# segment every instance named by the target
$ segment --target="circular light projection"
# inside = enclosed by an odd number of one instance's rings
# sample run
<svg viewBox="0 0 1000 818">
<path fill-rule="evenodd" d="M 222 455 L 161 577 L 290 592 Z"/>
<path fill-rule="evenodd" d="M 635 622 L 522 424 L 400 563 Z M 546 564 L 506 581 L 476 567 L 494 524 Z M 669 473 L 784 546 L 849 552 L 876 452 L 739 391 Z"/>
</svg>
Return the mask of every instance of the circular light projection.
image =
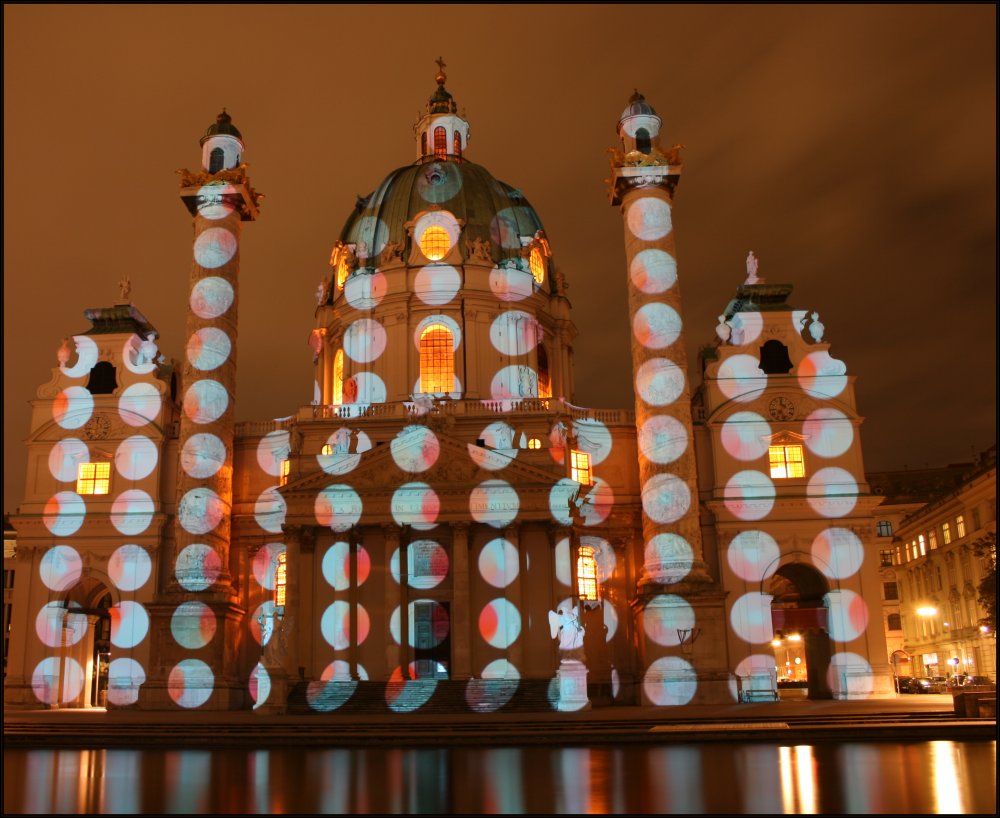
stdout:
<svg viewBox="0 0 1000 818">
<path fill-rule="evenodd" d="M 506 649 L 516 641 L 520 634 L 521 628 L 521 616 L 515 605 L 503 598 L 497 598 L 488 603 L 481 611 L 478 623 L 481 637 L 492 647 L 500 649 Z"/>
<path fill-rule="evenodd" d="M 145 608 L 139 603 L 128 599 L 112 605 L 109 611 L 111 623 L 111 634 L 110 639 L 113 646 L 120 648 L 132 648 L 139 644 L 147 635 L 149 624 L 149 618 Z"/>
<path fill-rule="evenodd" d="M 214 675 L 209 665 L 199 659 L 184 659 L 171 669 L 167 684 L 169 696 L 177 705 L 187 709 L 195 709 L 205 704 L 212 694 L 214 687 Z"/>
<path fill-rule="evenodd" d="M 431 261 L 439 261 L 447 256 L 453 246 L 454 242 L 446 229 L 439 225 L 432 224 L 426 227 L 418 233 L 415 229 L 420 249 L 424 256 Z"/>
<path fill-rule="evenodd" d="M 287 511 L 287 505 L 285 499 L 281 496 L 276 487 L 270 487 L 262 491 L 255 503 L 254 513 L 257 524 L 265 531 L 271 533 L 281 533 Z"/>
<path fill-rule="evenodd" d="M 397 466 L 404 471 L 412 473 L 420 473 L 428 470 L 436 463 L 440 453 L 440 444 L 434 433 L 427 427 L 413 424 L 403 427 L 391 442 L 390 447 L 392 456 Z"/>
<path fill-rule="evenodd" d="M 508 482 L 498 479 L 492 479 L 481 482 L 470 494 L 470 513 L 477 522 L 484 523 L 496 528 L 503 528 L 510 524 L 517 516 L 519 509 L 519 499 L 516 491 Z"/>
<path fill-rule="evenodd" d="M 819 408 L 810 413 L 804 422 L 802 431 L 806 446 L 816 455 L 829 458 L 842 455 L 851 447 L 854 437 L 853 425 L 846 414 L 836 409 L 828 408 Z"/>
<path fill-rule="evenodd" d="M 528 313 L 520 310 L 511 310 L 500 313 L 492 323 L 490 329 L 490 339 L 495 349 L 503 355 L 510 356 L 525 355 L 533 349 L 542 338 L 542 329 L 535 317 Z"/>
<path fill-rule="evenodd" d="M 44 704 L 72 703 L 82 692 L 85 675 L 78 662 L 70 657 L 48 657 L 40 662 L 33 671 L 31 684 L 34 695 Z"/>
<path fill-rule="evenodd" d="M 591 454 L 591 466 L 596 466 L 605 460 L 612 450 L 613 443 L 611 434 L 607 427 L 599 420 L 587 418 L 573 420 L 573 429 L 577 439 L 577 448 Z"/>
<path fill-rule="evenodd" d="M 386 399 L 386 386 L 379 376 L 371 372 L 358 372 L 344 383 L 344 404 L 359 404 L 384 403 Z"/>
<path fill-rule="evenodd" d="M 422 302 L 430 306 L 442 306 L 451 302 L 455 297 L 461 287 L 461 276 L 458 270 L 451 265 L 441 264 L 424 266 L 416 274 L 413 284 L 413 291 Z"/>
<path fill-rule="evenodd" d="M 753 690 L 755 682 L 759 685 L 767 685 L 758 689 L 774 690 L 776 684 L 775 657 L 773 653 L 765 654 L 751 654 L 743 658 L 737 665 L 734 671 L 734 676 L 729 683 L 730 693 L 733 701 L 739 701 L 739 693 L 737 687 L 737 678 L 752 677 L 750 684 Z"/>
<path fill-rule="evenodd" d="M 658 645 L 667 646 L 677 646 L 681 644 L 678 630 L 692 630 L 695 625 L 695 615 L 693 609 L 682 597 L 671 594 L 662 594 L 653 598 L 644 609 L 643 628 L 647 637 Z"/>
<path fill-rule="evenodd" d="M 75 438 L 65 438 L 54 444 L 49 454 L 48 463 L 49 470 L 54 479 L 61 482 L 76 482 L 78 474 L 78 465 L 90 461 L 89 447 L 82 441 Z"/>
<path fill-rule="evenodd" d="M 732 414 L 724 423 L 720 435 L 723 447 L 728 454 L 741 461 L 757 460 L 767 454 L 771 431 L 769 423 L 760 415 L 754 412 L 743 411 Z"/>
<path fill-rule="evenodd" d="M 562 538 L 556 544 L 554 557 L 556 578 L 559 583 L 565 586 L 571 586 L 571 575 L 569 538 Z"/>
<path fill-rule="evenodd" d="M 181 465 L 185 473 L 196 479 L 204 479 L 212 476 L 218 472 L 225 462 L 227 453 L 225 445 L 219 437 L 210 433 L 199 433 L 189 437 L 184 443 L 181 452 Z"/>
<path fill-rule="evenodd" d="M 678 706 L 688 704 L 693 698 L 697 688 L 697 676 L 692 665 L 678 657 L 668 656 L 657 659 L 648 667 L 643 680 L 643 690 L 646 696 L 655 706 Z"/>
<path fill-rule="evenodd" d="M 183 647 L 192 650 L 199 649 L 207 645 L 215 635 L 217 627 L 216 617 L 213 611 L 205 603 L 191 601 L 180 604 L 175 610 L 171 618 L 171 633 L 175 641 Z"/>
<path fill-rule="evenodd" d="M 827 671 L 827 681 L 830 688 L 838 698 L 865 698 L 871 695 L 873 688 L 873 676 L 871 666 L 865 658 L 853 652 L 838 652 L 831 657 L 831 661 Z M 845 688 L 846 679 L 850 686 Z"/>
<path fill-rule="evenodd" d="M 138 701 L 139 689 L 146 680 L 146 674 L 141 664 L 132 658 L 114 658 L 110 663 L 108 669 L 108 702 L 120 706 L 125 706 L 134 704 Z"/>
<path fill-rule="evenodd" d="M 415 186 L 418 193 L 425 201 L 434 204 L 441 204 L 450 200 L 461 190 L 463 181 L 461 173 L 456 165 L 443 162 L 435 162 L 426 166 L 415 180 Z"/>
<path fill-rule="evenodd" d="M 675 343 L 680 336 L 682 328 L 682 322 L 679 314 L 671 307 L 665 304 L 657 302 L 651 302 L 644 305 L 635 313 L 632 326 L 634 335 L 637 341 L 648 349 L 663 349 Z"/>
<path fill-rule="evenodd" d="M 614 550 L 608 541 L 601 537 L 590 535 L 584 535 L 580 537 L 580 544 L 594 549 L 597 572 L 597 580 L 602 583 L 607 581 L 613 576 L 617 562 Z M 573 606 L 567 602 L 569 608 Z"/>
<path fill-rule="evenodd" d="M 654 241 L 665 237 L 672 229 L 672 223 L 670 206 L 662 199 L 647 196 L 634 201 L 628 210 L 626 217 L 626 223 L 631 233 L 636 237 L 644 241 Z"/>
<path fill-rule="evenodd" d="M 94 406 L 93 396 L 86 388 L 79 386 L 70 386 L 60 391 L 53 402 L 52 409 L 54 421 L 63 429 L 76 429 L 82 427 L 90 418 L 93 412 Z"/>
<path fill-rule="evenodd" d="M 820 533 L 813 541 L 811 549 L 813 562 L 826 577 L 833 579 L 844 579 L 855 574 L 861 566 L 864 558 L 864 549 L 861 541 L 850 529 L 840 528 L 828 528 Z"/>
<path fill-rule="evenodd" d="M 506 467 L 517 457 L 518 451 L 515 447 L 515 430 L 503 421 L 496 421 L 487 425 L 478 436 L 484 443 L 486 447 L 468 443 L 468 448 L 471 459 L 480 467 L 489 470 L 498 470 Z"/>
<path fill-rule="evenodd" d="M 204 230 L 196 237 L 193 250 L 196 263 L 203 268 L 214 269 L 224 266 L 235 256 L 238 250 L 238 242 L 236 237 L 227 229 L 220 227 L 212 227 Z"/>
<path fill-rule="evenodd" d="M 661 358 L 653 358 L 643 363 L 639 368 L 636 374 L 636 388 L 643 401 L 652 406 L 665 406 L 674 402 L 683 392 L 685 388 L 685 376 L 682 370 L 670 360 Z"/>
<path fill-rule="evenodd" d="M 276 477 L 281 475 L 283 462 L 290 456 L 290 435 L 288 431 L 279 430 L 268 433 L 259 441 L 256 454 L 259 466 L 266 474 Z"/>
<path fill-rule="evenodd" d="M 207 327 L 198 330 L 191 336 L 187 344 L 186 353 L 189 361 L 194 368 L 200 371 L 210 371 L 216 369 L 228 360 L 231 352 L 231 342 L 228 335 L 222 330 L 212 327 Z"/>
<path fill-rule="evenodd" d="M 311 709 L 318 712 L 331 712 L 341 707 L 351 698 L 358 686 L 358 681 L 351 677 L 349 664 L 342 660 L 335 660 L 326 667 L 318 680 L 309 683 L 306 692 L 306 699 Z M 367 675 L 362 667 L 358 665 L 358 675 L 363 680 L 367 680 Z"/>
<path fill-rule="evenodd" d="M 198 592 L 206 590 L 216 582 L 222 570 L 221 558 L 217 551 L 209 545 L 201 543 L 194 543 L 185 547 L 178 555 L 175 566 L 175 575 L 178 582 L 186 591 Z"/>
<path fill-rule="evenodd" d="M 491 396 L 493 400 L 519 400 L 523 398 L 538 397 L 537 373 L 530 367 L 525 365 L 510 365 L 500 369 L 494 376 L 491 382 Z"/>
<path fill-rule="evenodd" d="M 666 464 L 674 462 L 686 452 L 688 447 L 688 437 L 686 428 L 681 422 L 669 415 L 655 415 L 648 418 L 639 429 L 639 451 L 650 461 L 660 464 Z"/>
<path fill-rule="evenodd" d="M 576 502 L 583 490 L 579 483 L 568 478 L 561 478 L 550 488 L 549 505 L 550 513 L 554 520 L 564 525 L 572 525 L 573 521 L 570 511 L 570 504 Z"/>
<path fill-rule="evenodd" d="M 178 505 L 177 515 L 182 527 L 188 532 L 195 535 L 202 535 L 215 529 L 221 521 L 226 510 L 225 505 L 217 493 L 208 488 L 200 487 L 189 490 L 181 499 Z"/>
<path fill-rule="evenodd" d="M 339 600 L 331 604 L 321 617 L 321 632 L 326 642 L 336 650 L 343 650 L 351 647 L 351 606 L 347 601 Z M 356 605 L 357 617 L 357 645 L 361 645 L 366 639 L 370 631 L 370 618 L 365 608 L 360 603 Z"/>
<path fill-rule="evenodd" d="M 273 599 L 269 599 L 258 605 L 248 621 L 251 635 L 260 646 L 266 646 L 274 632 L 275 626 L 280 618 L 276 616 L 276 607 Z"/>
<path fill-rule="evenodd" d="M 760 582 L 772 576 L 777 569 L 780 552 L 778 544 L 770 534 L 759 530 L 740 531 L 731 541 L 726 552 L 729 566 L 738 577 L 747 582 Z"/>
<path fill-rule="evenodd" d="M 810 352 L 799 362 L 796 372 L 799 384 L 804 391 L 812 397 L 821 398 L 831 398 L 839 396 L 847 386 L 846 365 L 842 362 L 831 357 L 827 351 Z"/>
<path fill-rule="evenodd" d="M 440 500 L 436 492 L 426 483 L 412 482 L 403 485 L 396 489 L 391 500 L 391 513 L 397 524 L 401 526 L 408 525 L 419 531 L 426 531 L 435 527 L 440 509 Z"/>
<path fill-rule="evenodd" d="M 654 535 L 644 546 L 644 566 L 654 579 L 670 584 L 681 581 L 690 573 L 694 558 L 693 550 L 687 541 L 679 535 L 667 532 Z"/>
<path fill-rule="evenodd" d="M 50 589 L 59 592 L 67 591 L 78 582 L 82 573 L 82 560 L 78 552 L 69 545 L 56 545 L 46 551 L 39 564 L 40 577 L 44 585 Z"/>
<path fill-rule="evenodd" d="M 352 471 L 361 461 L 361 454 L 371 448 L 370 438 L 363 432 L 356 432 L 356 441 L 352 441 L 352 434 L 349 429 L 343 428 L 329 436 L 327 443 L 329 450 L 328 454 L 321 453 L 315 456 L 321 469 L 328 474 L 335 476 L 343 475 Z M 355 448 L 356 452 L 350 453 L 349 448 Z"/>
<path fill-rule="evenodd" d="M 829 633 L 832 640 L 842 642 L 849 642 L 860 637 L 867 628 L 869 620 L 868 608 L 863 598 L 853 591 L 845 589 L 830 592 L 824 596 L 824 603 L 828 610 Z"/>
<path fill-rule="evenodd" d="M 35 628 L 36 633 L 42 643 L 48 647 L 57 648 L 76 645 L 86 634 L 88 625 L 86 615 L 73 611 L 79 607 L 78 603 L 71 603 L 68 610 L 62 602 L 52 601 L 43 605 L 36 617 Z"/>
<path fill-rule="evenodd" d="M 408 646 L 416 647 L 417 633 L 421 635 L 422 648 L 438 647 L 447 637 L 450 629 L 449 613 L 439 602 L 427 599 L 418 599 L 408 603 Z M 391 636 L 397 644 L 401 644 L 401 620 L 400 608 L 396 607 L 391 615 L 389 626 Z M 418 625 L 414 617 L 418 605 L 422 615 L 422 622 Z"/>
<path fill-rule="evenodd" d="M 731 341 L 734 345 L 741 346 L 757 341 L 763 330 L 763 317 L 759 312 L 753 311 L 736 313 L 730 321 L 732 329 Z"/>
<path fill-rule="evenodd" d="M 235 294 L 232 286 L 225 278 L 213 276 L 200 279 L 192 288 L 190 299 L 190 306 L 193 312 L 200 318 L 208 320 L 220 317 L 228 311 L 235 299 Z"/>
<path fill-rule="evenodd" d="M 720 389 L 726 397 L 739 402 L 745 402 L 755 399 L 767 385 L 767 376 L 759 367 L 759 360 L 751 355 L 737 354 L 726 359 L 719 367 L 716 378 Z"/>
<path fill-rule="evenodd" d="M 265 703 L 270 695 L 271 687 L 270 676 L 263 664 L 258 662 L 251 672 L 249 680 L 248 689 L 249 693 L 254 704 L 253 709 L 257 709 Z"/>
<path fill-rule="evenodd" d="M 503 301 L 510 302 L 522 300 L 533 294 L 534 279 L 530 272 L 512 267 L 494 267 L 489 276 L 489 286 L 495 297 Z"/>
<path fill-rule="evenodd" d="M 159 416 L 161 408 L 161 396 L 155 385 L 148 383 L 136 383 L 126 388 L 119 398 L 118 405 L 119 415 L 124 423 L 134 427 L 140 427 L 155 421 Z"/>
<path fill-rule="evenodd" d="M 132 536 L 140 534 L 146 530 L 152 521 L 155 508 L 153 501 L 149 494 L 142 490 L 132 489 L 121 493 L 113 502 L 110 517 L 112 523 L 121 534 L 128 536 Z"/>
<path fill-rule="evenodd" d="M 826 467 L 815 472 L 809 480 L 807 490 L 807 499 L 811 507 L 820 515 L 829 518 L 839 518 L 848 514 L 855 508 L 858 492 L 858 486 L 852 475 L 844 469 L 836 467 Z"/>
<path fill-rule="evenodd" d="M 684 516 L 691 507 L 691 492 L 686 483 L 678 476 L 666 472 L 651 477 L 642 488 L 641 496 L 644 513 L 652 520 L 659 523 L 672 523 Z"/>
<path fill-rule="evenodd" d="M 223 218 L 233 212 L 235 208 L 231 201 L 238 195 L 235 186 L 230 184 L 213 184 L 200 187 L 197 196 L 197 209 L 200 216 L 213 220 Z"/>
<path fill-rule="evenodd" d="M 483 670 L 479 679 L 473 678 L 468 681 L 465 692 L 466 703 L 471 711 L 479 713 L 497 712 L 508 704 L 518 689 L 520 676 L 516 668 L 504 659 L 497 659 L 487 665 Z"/>
<path fill-rule="evenodd" d="M 487 543 L 481 550 L 478 561 L 479 572 L 483 579 L 492 586 L 498 588 L 505 588 L 518 577 L 519 567 L 519 554 L 514 545 L 504 538 L 495 538 Z"/>
<path fill-rule="evenodd" d="M 363 505 L 361 498 L 350 486 L 342 484 L 333 484 L 322 489 L 317 496 L 314 506 L 317 522 L 321 525 L 327 526 L 336 532 L 346 531 L 358 522 L 361 516 Z"/>
<path fill-rule="evenodd" d="M 152 355 L 139 355 L 140 350 L 145 342 L 136 334 L 132 334 L 123 344 L 121 354 L 121 359 L 127 370 L 135 374 L 142 375 L 150 374 L 156 370 L 157 364 Z"/>
<path fill-rule="evenodd" d="M 272 542 L 264 545 L 254 554 L 251 565 L 254 578 L 261 587 L 270 591 L 275 590 L 276 574 L 277 568 L 281 555 L 286 553 L 286 546 L 279 542 Z"/>
<path fill-rule="evenodd" d="M 389 230 L 386 224 L 380 219 L 371 215 L 365 215 L 356 223 L 354 235 L 358 246 L 358 256 L 367 260 L 377 258 L 383 251 L 387 243 Z M 367 248 L 367 253 L 362 252 Z"/>
<path fill-rule="evenodd" d="M 403 670 L 399 667 L 395 667 L 385 688 L 385 700 L 388 707 L 394 712 L 412 712 L 418 710 L 430 700 L 436 689 L 437 683 L 435 679 L 403 679 Z M 412 663 L 408 671 L 412 671 Z"/>
<path fill-rule="evenodd" d="M 771 595 L 758 592 L 748 592 L 735 601 L 730 612 L 730 623 L 734 633 L 742 640 L 752 644 L 769 644 L 773 637 L 773 630 L 771 614 Z"/>
<path fill-rule="evenodd" d="M 641 251 L 634 256 L 630 265 L 630 277 L 634 286 L 642 292 L 648 294 L 658 294 L 668 291 L 677 281 L 677 263 L 673 256 L 662 250 L 654 248 L 648 248 Z"/>
<path fill-rule="evenodd" d="M 609 516 L 614 504 L 614 495 L 613 490 L 608 483 L 601 478 L 595 476 L 592 487 L 584 487 L 585 494 L 583 502 L 580 506 L 584 525 L 589 526 L 600 524 Z"/>
<path fill-rule="evenodd" d="M 345 354 L 354 361 L 361 363 L 370 363 L 379 358 L 386 349 L 387 337 L 384 327 L 376 320 L 369 318 L 362 318 L 351 323 L 344 332 L 343 345 Z"/>
<path fill-rule="evenodd" d="M 537 230 L 541 228 L 536 215 L 530 207 L 518 206 L 504 208 L 498 211 L 490 223 L 490 237 L 493 243 L 507 249 L 520 250 L 522 246 L 521 241 L 521 236 L 533 236 Z M 510 188 L 500 191 L 501 195 L 509 193 Z"/>
<path fill-rule="evenodd" d="M 351 545 L 341 540 L 332 544 L 323 556 L 322 563 L 322 571 L 325 581 L 336 590 L 346 590 L 353 585 L 359 587 L 364 584 L 370 574 L 371 564 L 370 556 L 365 548 L 360 545 L 355 548 L 357 569 L 356 581 L 351 581 Z"/>
<path fill-rule="evenodd" d="M 140 589 L 149 579 L 152 572 L 152 562 L 146 550 L 137 544 L 125 544 L 116 549 L 111 556 L 108 565 L 108 576 L 119 590 L 131 592 Z"/>
<path fill-rule="evenodd" d="M 43 520 L 47 528 L 53 535 L 62 537 L 74 534 L 82 525 L 86 515 L 86 506 L 82 498 L 73 491 L 63 491 L 56 494 L 47 501 L 43 513 Z"/>
<path fill-rule="evenodd" d="M 99 355 L 98 347 L 92 338 L 84 335 L 73 336 L 78 357 L 76 364 L 69 368 L 60 363 L 60 369 L 65 376 L 72 378 L 80 378 L 86 376 L 97 362 Z"/>
<path fill-rule="evenodd" d="M 724 502 L 728 511 L 741 520 L 759 520 L 767 516 L 773 508 L 776 492 L 774 485 L 770 478 L 762 472 L 753 470 L 745 470 L 737 473 L 730 478 L 724 490 Z"/>
<path fill-rule="evenodd" d="M 183 408 L 186 415 L 195 423 L 201 425 L 213 423 L 224 415 L 229 405 L 229 395 L 224 386 L 215 380 L 201 380 L 195 382 L 186 390 L 183 400 Z"/>
<path fill-rule="evenodd" d="M 433 540 L 416 540 L 407 545 L 407 583 L 409 587 L 425 590 L 438 586 L 447 576 L 449 568 L 449 558 L 446 550 Z M 400 581 L 400 549 L 395 549 L 390 559 L 390 573 L 397 585 Z"/>
<path fill-rule="evenodd" d="M 345 297 L 351 307 L 358 310 L 370 310 L 377 306 L 387 293 L 388 283 L 386 276 L 378 270 L 372 271 L 369 267 L 358 271 L 345 281 L 343 289 Z"/>
<path fill-rule="evenodd" d="M 124 440 L 117 448 L 114 459 L 116 470 L 125 478 L 129 480 L 140 480 L 151 474 L 156 467 L 159 458 L 157 446 L 147 437 L 140 435 L 134 435 Z"/>
</svg>

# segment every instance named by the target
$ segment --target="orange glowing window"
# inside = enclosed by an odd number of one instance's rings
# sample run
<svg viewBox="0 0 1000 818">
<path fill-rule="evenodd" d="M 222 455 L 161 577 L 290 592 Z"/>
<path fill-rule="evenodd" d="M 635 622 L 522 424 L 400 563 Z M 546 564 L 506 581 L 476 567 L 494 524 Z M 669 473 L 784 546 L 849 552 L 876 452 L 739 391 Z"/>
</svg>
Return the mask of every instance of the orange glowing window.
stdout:
<svg viewBox="0 0 1000 818">
<path fill-rule="evenodd" d="M 110 477 L 110 462 L 94 462 L 92 463 L 82 463 L 78 465 L 78 475 L 76 489 L 76 493 L 82 495 L 103 495 L 109 493 Z"/>
<path fill-rule="evenodd" d="M 540 343 L 537 349 L 538 373 L 538 398 L 552 398 L 552 393 L 551 378 L 547 354 L 545 349 Z"/>
<path fill-rule="evenodd" d="M 571 479 L 583 485 L 591 485 L 592 481 L 591 462 L 590 454 L 577 450 L 571 450 Z"/>
<path fill-rule="evenodd" d="M 283 486 L 287 484 L 288 482 L 290 471 L 290 460 L 286 458 L 280 461 L 279 485 Z"/>
<path fill-rule="evenodd" d="M 333 452 L 332 445 L 328 443 L 322 446 L 321 451 L 321 455 L 331 455 Z"/>
<path fill-rule="evenodd" d="M 286 552 L 283 551 L 278 554 L 275 575 L 275 606 L 282 608 L 286 605 L 287 571 Z"/>
<path fill-rule="evenodd" d="M 964 515 L 959 515 L 956 520 L 956 535 L 958 539 L 962 538 L 966 536 L 966 527 L 964 519 Z"/>
<path fill-rule="evenodd" d="M 461 136 L 457 130 L 454 134 L 454 155 L 460 157 L 461 157 L 462 153 L 462 149 Z"/>
<path fill-rule="evenodd" d="M 537 284 L 540 285 L 544 282 L 545 274 L 545 264 L 544 257 L 539 247 L 536 246 L 531 250 L 529 258 L 529 266 L 532 274 Z"/>
<path fill-rule="evenodd" d="M 336 352 L 333 367 L 332 398 L 333 405 L 339 405 L 343 403 L 344 358 L 344 352 L 342 348 Z"/>
<path fill-rule="evenodd" d="M 540 439 L 536 438 L 530 438 L 528 441 L 528 449 L 536 450 L 541 448 L 541 443 Z"/>
<path fill-rule="evenodd" d="M 946 545 L 950 544 L 952 538 L 951 531 L 949 523 L 944 523 L 942 526 L 942 535 L 943 543 Z"/>
<path fill-rule="evenodd" d="M 770 468 L 770 477 L 775 478 L 801 478 L 805 475 L 802 445 L 771 445 L 768 449 Z"/>
<path fill-rule="evenodd" d="M 343 289 L 344 285 L 349 274 L 349 270 L 346 259 L 342 256 L 338 262 L 336 268 L 336 280 L 338 289 Z"/>
<path fill-rule="evenodd" d="M 446 129 L 443 127 L 436 127 L 434 130 L 434 152 L 436 157 L 442 159 L 446 157 L 447 153 L 447 138 Z"/>
<path fill-rule="evenodd" d="M 581 601 L 596 601 L 598 597 L 597 592 L 597 568 L 594 547 L 581 545 L 578 550 L 577 569 L 577 576 L 578 596 Z"/>
<path fill-rule="evenodd" d="M 454 347 L 452 332 L 444 324 L 434 323 L 425 328 L 421 334 L 420 343 L 420 383 L 422 393 L 451 393 L 454 387 Z"/>
<path fill-rule="evenodd" d="M 452 243 L 448 232 L 440 226 L 433 225 L 424 230 L 419 241 L 420 248 L 425 257 L 432 261 L 437 261 L 443 259 L 451 248 Z"/>
</svg>

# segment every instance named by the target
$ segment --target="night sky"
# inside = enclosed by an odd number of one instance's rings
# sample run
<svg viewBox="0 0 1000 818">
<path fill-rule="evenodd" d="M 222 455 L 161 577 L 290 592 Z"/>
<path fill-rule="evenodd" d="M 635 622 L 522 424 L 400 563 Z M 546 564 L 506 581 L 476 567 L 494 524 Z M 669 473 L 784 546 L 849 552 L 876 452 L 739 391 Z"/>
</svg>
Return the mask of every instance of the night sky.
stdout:
<svg viewBox="0 0 1000 818">
<path fill-rule="evenodd" d="M 615 125 L 635 86 L 662 116 L 664 145 L 683 144 L 684 169 L 673 213 L 689 356 L 713 338 L 716 319 L 745 277 L 746 251 L 754 249 L 766 282 L 794 284 L 793 306 L 819 312 L 833 354 L 855 375 L 867 470 L 948 464 L 996 442 L 996 6 L 434 6 L 432 12 L 411 6 L 4 6 L 4 510 L 13 511 L 23 496 L 30 398 L 50 379 L 61 338 L 90 329 L 81 311 L 114 303 L 124 273 L 133 280 L 132 301 L 160 331 L 163 352 L 182 361 L 192 237 L 191 219 L 178 197 L 178 168 L 198 169 L 200 138 L 224 105 L 244 137 L 252 184 L 266 195 L 259 221 L 243 230 L 239 315 L 237 419 L 285 417 L 312 399 L 312 356 L 306 342 L 314 321 L 315 289 L 357 194 L 369 194 L 389 171 L 414 161 L 413 126 L 434 86 L 435 57 L 444 56 L 450 90 L 472 126 L 468 157 L 521 190 L 539 213 L 569 288 L 576 326 L 576 404 L 599 407 L 633 407 L 621 216 L 606 200 L 607 149 L 616 143 Z"/>
</svg>

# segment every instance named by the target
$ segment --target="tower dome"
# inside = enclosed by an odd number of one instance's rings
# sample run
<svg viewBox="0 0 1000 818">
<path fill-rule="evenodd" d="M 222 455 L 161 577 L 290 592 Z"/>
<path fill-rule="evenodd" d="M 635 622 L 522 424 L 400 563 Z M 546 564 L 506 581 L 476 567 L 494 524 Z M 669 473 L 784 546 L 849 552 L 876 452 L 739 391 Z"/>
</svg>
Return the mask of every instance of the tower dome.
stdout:
<svg viewBox="0 0 1000 818">
<path fill-rule="evenodd" d="M 636 89 L 630 98 L 618 122 L 617 131 L 621 139 L 625 153 L 635 150 L 648 155 L 658 138 L 662 121 L 654 109 Z"/>
<path fill-rule="evenodd" d="M 442 160 L 447 159 L 460 160 L 468 145 L 469 135 L 469 126 L 467 121 L 457 113 L 458 108 L 451 93 L 444 87 L 447 77 L 444 72 L 445 62 L 439 57 L 437 61 L 439 69 L 435 77 L 437 86 L 427 102 L 425 114 L 414 127 L 418 147 L 417 158 L 422 161 Z"/>
<path fill-rule="evenodd" d="M 239 165 L 241 156 L 245 148 L 240 131 L 232 124 L 232 119 L 224 108 L 217 116 L 216 121 L 207 129 L 205 134 L 200 141 L 202 148 L 202 168 L 211 173 L 215 173 L 221 170 L 231 170 Z"/>
</svg>

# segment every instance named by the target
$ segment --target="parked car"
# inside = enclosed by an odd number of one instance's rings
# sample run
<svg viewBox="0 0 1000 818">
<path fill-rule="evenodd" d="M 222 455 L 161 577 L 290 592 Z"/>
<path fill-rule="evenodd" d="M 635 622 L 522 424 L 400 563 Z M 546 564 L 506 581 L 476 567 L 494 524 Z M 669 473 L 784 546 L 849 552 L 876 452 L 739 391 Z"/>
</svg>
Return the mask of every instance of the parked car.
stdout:
<svg viewBox="0 0 1000 818">
<path fill-rule="evenodd" d="M 912 677 L 908 676 L 895 676 L 896 692 L 902 694 L 912 692 L 909 688 Z"/>
<path fill-rule="evenodd" d="M 955 674 L 948 680 L 947 687 L 948 692 L 955 692 L 961 689 L 967 676 L 964 674 Z"/>
<path fill-rule="evenodd" d="M 926 677 L 919 677 L 911 679 L 910 683 L 910 693 L 932 693 L 932 683 L 930 678 Z"/>
<path fill-rule="evenodd" d="M 944 676 L 935 676 L 930 677 L 931 685 L 931 693 L 946 693 L 948 690 L 948 678 Z"/>
<path fill-rule="evenodd" d="M 992 689 L 996 689 L 996 683 L 986 676 L 972 675 L 974 676 L 967 676 L 964 681 L 962 686 L 963 688 L 976 687 L 986 687 Z"/>
</svg>

